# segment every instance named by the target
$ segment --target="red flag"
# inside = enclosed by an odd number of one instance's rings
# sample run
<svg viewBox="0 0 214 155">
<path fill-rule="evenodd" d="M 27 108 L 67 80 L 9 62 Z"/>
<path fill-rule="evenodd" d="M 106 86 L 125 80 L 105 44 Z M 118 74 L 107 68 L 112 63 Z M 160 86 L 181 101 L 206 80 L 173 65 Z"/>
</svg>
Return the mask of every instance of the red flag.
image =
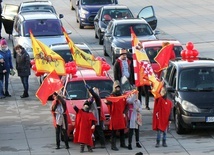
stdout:
<svg viewBox="0 0 214 155">
<path fill-rule="evenodd" d="M 48 74 L 39 88 L 36 93 L 36 97 L 41 101 L 44 106 L 47 102 L 48 97 L 54 93 L 55 91 L 59 91 L 63 86 L 63 85 L 58 75 L 54 69 L 52 72 Z"/>
<path fill-rule="evenodd" d="M 155 71 L 158 72 L 159 72 L 165 68 L 168 67 L 169 60 L 174 59 L 175 59 L 176 56 L 175 55 L 173 48 L 174 48 L 174 44 L 171 44 L 167 45 L 162 48 L 154 59 L 158 64 L 159 66 L 159 70 Z"/>
</svg>

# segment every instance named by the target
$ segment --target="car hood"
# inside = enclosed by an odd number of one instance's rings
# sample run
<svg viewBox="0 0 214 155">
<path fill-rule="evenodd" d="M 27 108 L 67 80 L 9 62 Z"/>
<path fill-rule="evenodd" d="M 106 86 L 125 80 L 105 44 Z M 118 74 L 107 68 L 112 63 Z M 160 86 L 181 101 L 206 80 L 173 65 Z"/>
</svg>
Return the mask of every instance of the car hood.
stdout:
<svg viewBox="0 0 214 155">
<path fill-rule="evenodd" d="M 132 48 L 131 41 L 131 36 L 129 37 L 115 37 L 113 41 L 113 42 L 117 47 L 129 49 Z M 150 40 L 155 40 L 156 38 L 154 35 L 152 36 L 148 36 L 138 37 L 139 41 Z"/>
<path fill-rule="evenodd" d="M 182 98 L 182 99 L 187 101 L 197 106 L 197 107 L 202 109 L 207 108 L 213 108 L 214 106 L 214 102 L 213 104 L 214 98 L 214 91 L 201 91 L 197 92 L 191 91 L 186 92 L 182 91 L 181 93 L 181 91 L 177 94 L 179 94 L 180 98 Z"/>
</svg>

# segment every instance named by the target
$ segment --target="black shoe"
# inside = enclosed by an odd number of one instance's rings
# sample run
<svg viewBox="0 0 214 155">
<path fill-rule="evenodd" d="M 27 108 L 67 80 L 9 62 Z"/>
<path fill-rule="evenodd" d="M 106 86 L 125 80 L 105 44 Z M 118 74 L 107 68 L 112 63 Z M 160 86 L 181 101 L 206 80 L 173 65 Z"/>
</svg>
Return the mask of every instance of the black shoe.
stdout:
<svg viewBox="0 0 214 155">
<path fill-rule="evenodd" d="M 113 150 L 116 151 L 120 150 L 115 146 L 110 148 Z"/>
<path fill-rule="evenodd" d="M 128 150 L 132 150 L 132 147 L 130 143 L 128 146 Z"/>
<path fill-rule="evenodd" d="M 137 142 L 136 145 L 136 147 L 141 148 L 143 147 L 140 145 L 141 144 Z"/>
<path fill-rule="evenodd" d="M 128 148 L 128 146 L 124 144 L 121 144 L 120 147 L 124 148 Z"/>
<path fill-rule="evenodd" d="M 59 145 L 58 147 L 57 145 L 56 149 L 60 149 Z"/>
<path fill-rule="evenodd" d="M 11 96 L 8 91 L 5 91 L 5 96 L 7 97 L 11 97 Z"/>
<path fill-rule="evenodd" d="M 5 97 L 5 96 L 1 96 L 0 99 L 6 98 Z"/>
<path fill-rule="evenodd" d="M 30 96 L 28 94 L 24 94 L 19 97 L 24 98 L 26 98 Z"/>
<path fill-rule="evenodd" d="M 147 108 L 145 109 L 150 110 L 150 107 L 148 106 L 145 107 Z"/>
</svg>

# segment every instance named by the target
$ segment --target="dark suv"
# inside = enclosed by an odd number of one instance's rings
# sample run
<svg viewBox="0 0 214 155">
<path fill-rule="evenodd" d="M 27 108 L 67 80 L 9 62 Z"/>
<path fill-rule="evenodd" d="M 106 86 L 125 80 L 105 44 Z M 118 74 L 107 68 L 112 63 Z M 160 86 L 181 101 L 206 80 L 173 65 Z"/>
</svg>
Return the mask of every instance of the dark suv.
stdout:
<svg viewBox="0 0 214 155">
<path fill-rule="evenodd" d="M 83 26 L 94 26 L 94 18 L 96 15 L 98 11 L 102 6 L 109 5 L 113 5 L 118 4 L 118 1 L 116 0 L 77 0 L 76 3 L 75 12 L 76 10 L 76 20 L 79 24 L 79 28 L 82 29 L 85 27 Z"/>
<path fill-rule="evenodd" d="M 163 71 L 162 78 L 166 84 L 167 90 L 167 96 L 174 104 L 173 112 L 176 132 L 179 134 L 183 134 L 192 129 L 199 128 L 203 128 L 214 127 L 214 67 L 214 59 L 204 58 L 200 58 L 192 62 L 185 61 L 179 60 L 170 61 L 167 69 Z"/>
</svg>

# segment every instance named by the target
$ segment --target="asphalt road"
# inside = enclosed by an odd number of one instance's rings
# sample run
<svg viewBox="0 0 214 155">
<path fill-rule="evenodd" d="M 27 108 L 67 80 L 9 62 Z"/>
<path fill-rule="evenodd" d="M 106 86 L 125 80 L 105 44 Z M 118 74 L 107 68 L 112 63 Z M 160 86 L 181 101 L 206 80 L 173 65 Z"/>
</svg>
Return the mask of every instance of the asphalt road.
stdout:
<svg viewBox="0 0 214 155">
<path fill-rule="evenodd" d="M 19 96 L 23 93 L 23 89 L 19 77 L 16 75 L 10 78 L 9 90 L 12 96 L 12 97 L 0 100 L 0 155 L 64 155 L 79 154 L 79 146 L 70 142 L 70 150 L 63 149 L 55 150 L 55 132 L 52 123 L 51 113 L 49 108 L 51 103 L 49 102 L 46 106 L 42 106 L 41 104 L 35 96 L 35 93 L 39 86 L 38 80 L 37 79 L 32 72 L 30 79 L 30 97 L 22 100 Z M 179 0 L 175 1 L 166 0 L 162 1 L 150 0 L 151 1 L 141 0 L 134 0 L 130 1 L 124 0 L 119 0 L 119 3 L 128 5 L 135 15 L 146 5 L 153 5 L 158 19 L 158 27 L 157 29 L 160 33 L 159 38 L 174 38 L 179 40 L 184 46 L 188 41 L 192 41 L 199 52 L 201 56 L 206 56 L 214 58 L 213 48 L 214 44 L 213 31 L 214 13 L 213 11 L 214 1 L 208 0 L 193 0 L 183 1 Z M 133 155 L 138 152 L 142 152 L 145 154 L 166 154 L 187 155 L 214 154 L 214 130 L 195 130 L 191 133 L 184 135 L 180 135 L 176 134 L 173 123 L 167 137 L 168 147 L 155 148 L 156 131 L 152 131 L 151 121 L 152 119 L 152 110 L 149 111 L 144 109 L 143 120 L 143 125 L 140 129 L 140 141 L 143 147 L 140 149 L 134 147 L 131 151 L 122 148 L 118 151 L 113 151 L 109 148 L 111 143 L 107 142 L 107 148 L 105 149 L 96 148 L 92 154 L 107 155 Z M 80 30 L 76 22 L 75 12 L 70 10 L 69 0 L 51 0 L 53 4 L 56 8 L 58 13 L 63 13 L 64 17 L 62 21 L 66 29 L 69 29 L 73 32 L 71 36 L 74 42 L 85 42 L 90 46 L 96 56 L 103 56 L 102 46 L 98 45 L 98 41 L 94 36 L 94 31 L 92 27 Z M 4 3 L 19 4 L 22 0 L 5 0 Z M 11 41 L 5 33 L 3 27 L 2 36 L 6 38 L 11 49 Z M 150 98 L 150 106 L 153 110 L 153 98 Z M 110 59 L 106 58 L 109 63 L 110 63 Z"/>
</svg>

